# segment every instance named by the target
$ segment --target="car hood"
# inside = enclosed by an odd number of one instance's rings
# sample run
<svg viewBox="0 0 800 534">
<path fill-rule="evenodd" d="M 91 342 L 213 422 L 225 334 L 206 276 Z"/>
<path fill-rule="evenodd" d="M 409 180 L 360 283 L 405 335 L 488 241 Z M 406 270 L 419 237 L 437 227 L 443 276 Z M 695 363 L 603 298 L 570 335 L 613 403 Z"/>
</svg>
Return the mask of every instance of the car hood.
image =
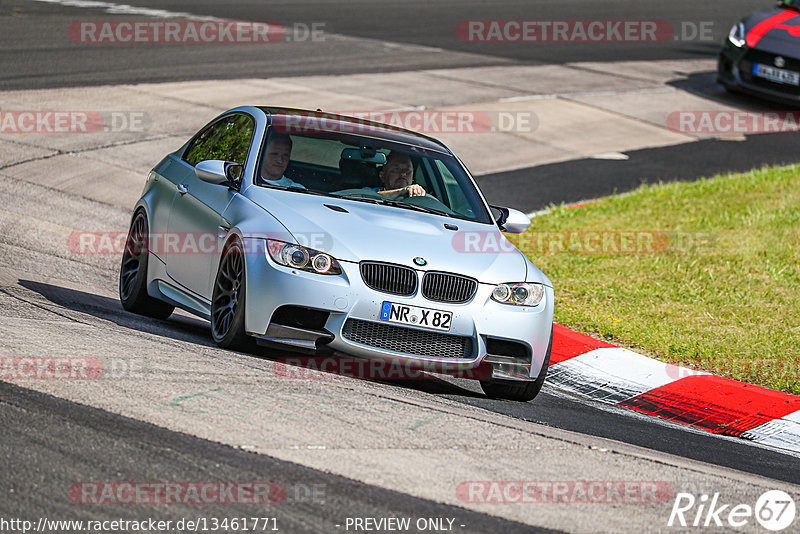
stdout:
<svg viewBox="0 0 800 534">
<path fill-rule="evenodd" d="M 454 272 L 475 278 L 483 283 L 498 283 L 518 281 L 535 281 L 551 285 L 549 280 L 524 257 L 502 234 L 495 226 L 456 219 L 406 209 L 363 202 L 253 186 L 246 191 L 248 197 L 280 221 L 293 235 L 297 243 L 325 252 L 342 261 L 356 262 L 370 260 L 406 265 L 421 270 Z M 423 258 L 427 263 L 423 267 L 414 263 L 414 258 Z M 458 230 L 446 229 L 445 224 L 456 225 Z"/>
<path fill-rule="evenodd" d="M 782 8 L 774 8 L 753 14 L 744 20 L 745 34 L 751 47 L 777 54 L 785 55 L 796 58 L 800 58 L 800 12 Z"/>
</svg>

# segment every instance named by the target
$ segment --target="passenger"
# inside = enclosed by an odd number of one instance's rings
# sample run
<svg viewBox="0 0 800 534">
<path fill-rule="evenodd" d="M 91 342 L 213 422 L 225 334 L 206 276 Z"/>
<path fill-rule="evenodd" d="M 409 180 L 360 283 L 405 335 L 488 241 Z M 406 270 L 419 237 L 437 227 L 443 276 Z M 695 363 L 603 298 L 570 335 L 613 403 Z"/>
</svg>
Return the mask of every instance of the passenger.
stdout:
<svg viewBox="0 0 800 534">
<path fill-rule="evenodd" d="M 292 180 L 284 175 L 289 163 L 291 157 L 292 143 L 291 139 L 288 135 L 280 134 L 271 135 L 266 148 L 261 170 L 261 175 L 263 182 L 269 185 L 288 187 L 299 187 L 305 189 L 305 186 Z"/>
<path fill-rule="evenodd" d="M 425 196 L 426 192 L 424 188 L 418 184 L 412 183 L 414 175 L 414 169 L 412 161 L 408 155 L 392 151 L 387 157 L 386 163 L 380 170 L 378 175 L 383 187 L 371 189 L 388 198 L 395 199 L 401 196 Z"/>
</svg>

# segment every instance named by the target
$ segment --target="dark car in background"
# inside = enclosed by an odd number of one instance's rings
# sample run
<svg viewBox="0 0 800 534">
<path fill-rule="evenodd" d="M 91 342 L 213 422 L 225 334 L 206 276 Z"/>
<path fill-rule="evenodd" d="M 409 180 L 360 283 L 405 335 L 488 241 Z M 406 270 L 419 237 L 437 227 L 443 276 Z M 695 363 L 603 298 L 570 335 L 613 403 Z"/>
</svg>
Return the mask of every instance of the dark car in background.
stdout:
<svg viewBox="0 0 800 534">
<path fill-rule="evenodd" d="M 718 81 L 730 90 L 745 92 L 773 100 L 800 104 L 800 0 L 783 0 L 776 7 L 747 16 L 732 27 L 720 53 L 718 65 Z"/>
</svg>

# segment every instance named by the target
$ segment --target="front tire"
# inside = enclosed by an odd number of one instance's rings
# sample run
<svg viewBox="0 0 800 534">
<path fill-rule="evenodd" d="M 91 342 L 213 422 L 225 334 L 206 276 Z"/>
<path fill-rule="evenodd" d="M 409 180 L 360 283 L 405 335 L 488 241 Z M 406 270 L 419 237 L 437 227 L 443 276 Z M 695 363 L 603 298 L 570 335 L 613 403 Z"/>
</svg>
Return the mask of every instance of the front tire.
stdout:
<svg viewBox="0 0 800 534">
<path fill-rule="evenodd" d="M 244 251 L 239 241 L 234 239 L 224 247 L 213 289 L 211 311 L 211 327 L 213 340 L 219 347 L 236 350 L 249 351 L 255 348 L 255 341 L 245 333 L 244 321 L 245 311 L 245 283 Z"/>
<path fill-rule="evenodd" d="M 544 383 L 549 366 L 552 347 L 553 333 L 551 328 L 551 334 L 544 362 L 538 376 L 534 381 L 488 380 L 481 381 L 481 386 L 484 392 L 488 397 L 496 399 L 502 399 L 526 402 L 533 400 L 539 393 Z"/>
<path fill-rule="evenodd" d="M 126 241 L 120 269 L 119 296 L 124 309 L 134 313 L 159 319 L 165 319 L 171 315 L 174 310 L 174 306 L 154 298 L 147 293 L 147 271 L 149 256 L 148 222 L 144 211 L 140 210 L 134 216 Z"/>
</svg>

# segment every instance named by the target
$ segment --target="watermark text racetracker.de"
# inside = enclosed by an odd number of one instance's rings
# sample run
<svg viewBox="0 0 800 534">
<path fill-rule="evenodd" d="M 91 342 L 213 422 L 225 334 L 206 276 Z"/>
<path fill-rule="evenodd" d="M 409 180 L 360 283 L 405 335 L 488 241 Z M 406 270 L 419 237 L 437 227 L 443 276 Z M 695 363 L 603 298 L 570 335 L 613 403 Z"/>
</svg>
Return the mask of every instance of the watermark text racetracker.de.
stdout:
<svg viewBox="0 0 800 534">
<path fill-rule="evenodd" d="M 148 113 L 141 111 L 107 111 L 85 110 L 7 110 L 0 112 L 0 134 L 86 134 L 102 132 L 111 133 L 136 132 L 143 132 L 147 130 L 151 121 Z"/>
<path fill-rule="evenodd" d="M 518 249 L 526 253 L 547 254 L 571 253 L 576 254 L 657 254 L 669 251 L 678 252 L 697 251 L 714 247 L 717 235 L 709 232 L 684 232 L 653 230 L 542 230 L 529 232 L 519 235 L 498 235 L 492 231 L 458 231 L 453 234 L 451 245 L 455 251 L 468 254 L 516 253 Z M 138 254 L 148 251 L 157 255 L 222 254 L 226 241 L 213 232 L 151 232 L 142 242 L 128 243 L 126 232 L 111 231 L 107 232 L 74 232 L 68 236 L 66 244 L 69 253 L 84 255 L 121 255 L 129 246 L 132 253 Z M 249 233 L 242 236 L 245 249 L 248 253 L 262 253 L 265 249 L 267 240 L 291 241 L 308 248 L 323 252 L 333 249 L 333 237 L 325 232 L 295 232 L 290 236 L 278 233 Z"/>
<path fill-rule="evenodd" d="M 715 21 L 683 21 L 674 23 L 664 20 L 618 20 L 596 19 L 568 20 L 462 20 L 455 29 L 458 39 L 464 42 L 478 43 L 486 42 L 521 43 L 663 43 L 669 41 L 692 41 L 715 42 L 719 39 L 715 34 Z"/>
<path fill-rule="evenodd" d="M 456 496 L 463 503 L 501 504 L 656 504 L 669 502 L 674 494 L 672 485 L 664 481 L 616 481 L 582 480 L 549 481 L 521 480 L 508 480 L 504 481 L 462 481 L 456 488 Z"/>
<path fill-rule="evenodd" d="M 0 380 L 90 380 L 99 378 L 103 374 L 104 368 L 102 360 L 92 357 L 0 357 Z"/>
<path fill-rule="evenodd" d="M 290 356 L 277 359 L 273 366 L 273 373 L 278 378 L 294 380 L 320 380 L 353 378 L 375 380 L 413 380 L 436 379 L 438 374 L 476 380 L 488 378 L 492 372 L 491 365 L 485 364 L 472 368 L 466 368 L 462 366 L 445 362 L 414 362 L 396 358 L 370 359 L 342 356 L 317 357 L 313 356 Z M 412 323 L 417 320 L 412 318 Z"/>
<path fill-rule="evenodd" d="M 325 42 L 325 22 L 313 22 L 309 23 L 297 22 L 287 25 L 272 21 L 213 21 L 179 20 L 159 21 L 141 20 L 133 21 L 87 20 L 74 22 L 68 26 L 68 36 L 73 43 L 92 45 L 127 44 L 137 45 L 146 44 L 270 44 L 293 41 Z"/>
<path fill-rule="evenodd" d="M 517 249 L 529 254 L 656 254 L 671 251 L 692 251 L 713 246 L 716 236 L 708 232 L 680 232 L 656 230 L 632 230 L 551 230 L 529 231 L 520 235 L 505 235 L 498 237 L 496 233 L 488 231 L 460 231 L 455 233 L 451 240 L 452 247 L 459 252 L 469 254 L 477 254 L 516 253 Z"/>
<path fill-rule="evenodd" d="M 153 371 L 145 359 L 139 356 L 133 355 L 110 358 L 102 358 L 86 356 L 0 356 L 0 380 L 11 381 L 72 380 L 94 380 L 101 379 L 108 380 L 131 379 L 138 380 L 143 379 Z"/>
<path fill-rule="evenodd" d="M 71 254 L 88 255 L 121 255 L 128 249 L 133 255 L 148 252 L 160 255 L 222 254 L 226 241 L 215 232 L 149 232 L 141 242 L 128 242 L 128 233 L 117 231 L 100 231 L 98 232 L 74 232 L 67 237 L 66 248 Z M 290 235 L 281 233 L 249 233 L 242 235 L 244 248 L 247 253 L 265 253 L 267 240 L 288 241 L 323 252 L 332 248 L 332 236 L 325 232 L 295 232 Z"/>
<path fill-rule="evenodd" d="M 40 517 L 36 520 L 0 517 L 0 532 L 28 534 L 30 532 L 44 533 L 51 532 L 64 532 L 75 533 L 79 532 L 96 533 L 109 532 L 113 533 L 128 532 L 240 532 L 255 532 L 280 531 L 280 521 L 275 517 L 265 517 L 261 515 L 229 517 L 214 517 L 198 516 L 166 520 L 155 518 L 131 519 L 59 519 Z"/>
<path fill-rule="evenodd" d="M 196 482 L 123 482 L 100 481 L 96 482 L 79 482 L 72 485 L 67 492 L 72 503 L 88 505 L 123 504 L 140 505 L 148 504 L 171 505 L 201 504 L 205 505 L 236 504 L 279 504 L 287 498 L 287 489 L 280 483 L 268 481 L 238 482 L 230 481 L 216 482 L 212 481 Z"/>
<path fill-rule="evenodd" d="M 414 109 L 410 110 L 338 110 L 327 113 L 306 112 L 294 114 L 290 116 L 278 116 L 273 119 L 273 126 L 281 133 L 291 134 L 314 133 L 336 131 L 347 133 L 368 132 L 385 124 L 426 134 L 479 134 L 495 132 L 516 133 L 532 133 L 538 128 L 539 122 L 537 114 L 528 110 L 506 110 L 500 111 L 436 109 Z M 334 118 L 331 114 L 346 116 L 355 120 L 345 122 Z"/>
<path fill-rule="evenodd" d="M 787 133 L 800 131 L 800 111 L 765 111 L 761 112 L 737 110 L 684 110 L 671 112 L 667 117 L 666 125 L 669 129 L 677 133 L 701 135 L 727 135 L 773 133 Z"/>
</svg>

